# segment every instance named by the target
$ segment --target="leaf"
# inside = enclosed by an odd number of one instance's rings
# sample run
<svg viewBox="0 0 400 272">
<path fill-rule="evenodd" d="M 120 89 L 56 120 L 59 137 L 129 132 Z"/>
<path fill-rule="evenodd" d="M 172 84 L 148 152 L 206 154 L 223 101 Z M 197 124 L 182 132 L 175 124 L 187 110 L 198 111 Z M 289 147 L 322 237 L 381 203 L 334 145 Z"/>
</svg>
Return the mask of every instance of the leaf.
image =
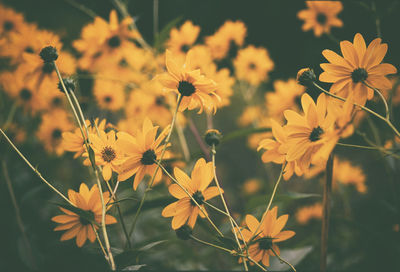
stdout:
<svg viewBox="0 0 400 272">
<path fill-rule="evenodd" d="M 141 264 L 139 265 L 134 265 L 126 267 L 123 269 L 121 270 L 124 271 L 137 271 L 141 269 L 143 267 L 147 265 L 145 264 Z"/>
<path fill-rule="evenodd" d="M 171 21 L 155 36 L 154 47 L 155 47 L 157 51 L 162 51 L 165 42 L 168 38 L 171 30 L 173 28 L 181 21 L 183 17 L 181 16 L 179 16 Z"/>
<path fill-rule="evenodd" d="M 281 194 L 277 195 L 276 200 L 277 201 L 284 201 L 299 200 L 311 198 L 319 198 L 323 197 L 319 194 L 309 193 L 288 192 L 287 192 L 286 194 Z"/>
<path fill-rule="evenodd" d="M 50 202 L 51 203 L 58 206 L 68 210 L 75 213 L 76 214 L 80 217 L 86 220 L 95 225 L 100 227 L 99 223 L 95 221 L 93 213 L 90 212 L 68 204 L 62 204 L 58 203 Z"/>
<path fill-rule="evenodd" d="M 314 248 L 311 246 L 302 247 L 302 248 L 287 250 L 281 250 L 280 255 L 280 256 L 294 266 L 298 265 L 312 250 Z M 269 268 L 269 271 L 289 271 L 290 269 L 287 264 L 281 263 L 280 262 L 278 258 L 275 257 L 270 259 L 271 260 L 271 264 Z"/>
</svg>

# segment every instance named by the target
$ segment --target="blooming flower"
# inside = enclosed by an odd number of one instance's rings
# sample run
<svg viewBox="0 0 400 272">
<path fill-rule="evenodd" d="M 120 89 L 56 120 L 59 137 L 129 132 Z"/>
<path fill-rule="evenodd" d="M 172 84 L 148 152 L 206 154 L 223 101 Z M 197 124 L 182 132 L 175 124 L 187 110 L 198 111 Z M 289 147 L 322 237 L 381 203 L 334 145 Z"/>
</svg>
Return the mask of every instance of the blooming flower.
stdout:
<svg viewBox="0 0 400 272">
<path fill-rule="evenodd" d="M 202 157 L 196 163 L 190 177 L 177 167 L 174 168 L 174 174 L 176 179 L 191 195 L 203 209 L 203 212 L 178 184 L 171 184 L 168 189 L 172 196 L 173 196 L 179 200 L 168 205 L 162 212 L 162 216 L 167 217 L 173 217 L 172 222 L 172 227 L 174 230 L 178 229 L 186 223 L 193 229 L 199 214 L 202 218 L 206 217 L 206 212 L 204 208 L 203 202 L 208 200 L 218 195 L 219 193 L 218 187 L 214 186 L 208 187 L 213 179 L 213 166 L 211 162 L 207 163 Z"/>
<path fill-rule="evenodd" d="M 200 27 L 195 25 L 190 21 L 186 21 L 180 28 L 179 30 L 176 28 L 171 29 L 170 34 L 170 38 L 167 42 L 167 48 L 175 55 L 180 55 L 184 56 L 195 42 L 200 32 Z"/>
<path fill-rule="evenodd" d="M 341 11 L 343 7 L 341 1 L 305 1 L 308 9 L 299 11 L 297 15 L 300 19 L 304 20 L 304 23 L 302 27 L 303 31 L 307 31 L 313 28 L 315 36 L 319 37 L 324 33 L 330 33 L 331 27 L 339 27 L 343 26 L 343 22 L 337 18 L 337 14 Z"/>
<path fill-rule="evenodd" d="M 82 247 L 88 238 L 92 243 L 96 240 L 96 235 L 93 228 L 98 229 L 98 225 L 92 223 L 96 222 L 101 225 L 102 217 L 102 207 L 99 192 L 97 185 L 92 186 L 90 190 L 85 183 L 81 183 L 78 193 L 72 190 L 68 190 L 68 197 L 75 206 L 87 212 L 88 217 L 92 219 L 93 222 L 67 209 L 59 207 L 61 211 L 65 213 L 64 215 L 59 215 L 52 218 L 52 221 L 61 224 L 55 228 L 54 231 L 67 230 L 61 237 L 61 241 L 69 240 L 76 237 L 76 243 L 78 247 Z M 105 221 L 107 225 L 116 223 L 117 221 L 113 216 L 106 214 Z M 109 192 L 104 192 L 103 195 L 104 201 L 106 204 L 109 200 Z M 111 208 L 113 206 L 109 205 L 107 209 Z"/>
<path fill-rule="evenodd" d="M 309 206 L 305 206 L 298 209 L 296 213 L 296 219 L 299 223 L 303 225 L 308 223 L 311 219 L 315 218 L 318 219 L 322 218 L 323 210 L 323 208 L 321 203 L 316 203 L 316 204 Z"/>
<path fill-rule="evenodd" d="M 319 64 L 324 71 L 319 77 L 320 81 L 333 83 L 330 89 L 331 92 L 342 96 L 347 97 L 350 91 L 354 93 L 354 101 L 359 104 L 364 105 L 367 99 L 373 99 L 374 91 L 366 86 L 364 82 L 378 89 L 391 89 L 392 85 L 390 81 L 385 76 L 389 74 L 393 74 L 398 71 L 393 65 L 385 63 L 381 63 L 388 49 L 387 44 L 381 44 L 381 38 L 376 38 L 370 43 L 367 49 L 364 39 L 361 34 L 357 33 L 354 38 L 353 43 L 346 41 L 342 41 L 340 45 L 343 57 L 330 50 L 327 49 L 322 52 L 323 55 L 330 63 Z"/>
<path fill-rule="evenodd" d="M 288 219 L 288 215 L 286 214 L 277 218 L 277 207 L 274 207 L 266 214 L 261 226 L 259 221 L 253 215 L 246 215 L 245 220 L 246 228 L 242 229 L 241 232 L 248 246 L 248 251 L 250 256 L 254 261 L 259 262 L 261 261 L 265 266 L 269 266 L 269 257 L 272 256 L 280 255 L 280 251 L 276 243 L 287 240 L 295 235 L 295 231 L 282 231 Z M 237 229 L 235 230 L 238 234 L 238 238 L 242 239 L 242 238 Z"/>
</svg>

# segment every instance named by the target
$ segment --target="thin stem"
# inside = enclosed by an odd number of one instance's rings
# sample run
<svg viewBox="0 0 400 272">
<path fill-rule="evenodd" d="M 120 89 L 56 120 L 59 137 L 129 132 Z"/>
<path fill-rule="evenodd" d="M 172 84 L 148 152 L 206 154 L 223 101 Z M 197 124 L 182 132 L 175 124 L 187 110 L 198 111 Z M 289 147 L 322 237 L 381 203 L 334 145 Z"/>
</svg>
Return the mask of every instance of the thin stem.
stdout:
<svg viewBox="0 0 400 272">
<path fill-rule="evenodd" d="M 362 81 L 363 84 L 371 89 L 379 95 L 383 102 L 385 107 L 386 117 L 387 120 L 390 120 L 390 114 L 388 105 L 386 100 L 382 93 L 376 88 L 370 85 L 365 81 Z"/>
<path fill-rule="evenodd" d="M 278 179 L 275 184 L 273 191 L 266 209 L 264 213 L 258 226 L 254 232 L 250 240 L 250 241 L 259 235 L 258 231 L 262 224 L 267 214 L 270 209 L 271 205 L 276 193 L 278 187 L 282 178 L 284 171 L 285 168 L 287 164 L 287 162 L 285 162 L 282 166 Z"/>
<path fill-rule="evenodd" d="M 1 128 L 0 127 L 0 132 L 6 139 L 11 146 L 17 153 L 25 162 L 33 171 L 41 180 L 68 203 L 73 206 L 75 206 L 72 202 L 59 191 L 44 178 L 38 170 L 34 167 L 32 165 L 26 158 L 12 142 Z"/>
<path fill-rule="evenodd" d="M 341 143 L 339 142 L 336 144 L 340 146 L 350 147 L 363 149 L 376 150 L 380 150 L 380 148 L 371 146 L 364 146 L 352 144 Z"/>
<path fill-rule="evenodd" d="M 4 176 L 4 179 L 7 185 L 10 195 L 13 206 L 14 206 L 17 224 L 22 234 L 23 239 L 26 247 L 27 249 L 28 255 L 32 265 L 35 269 L 37 269 L 35 261 L 33 257 L 31 245 L 28 238 L 22 219 L 20 211 L 14 192 L 12 185 L 11 179 L 10 179 L 6 164 L 6 163 L 3 159 L 2 164 L 2 168 Z"/>
<path fill-rule="evenodd" d="M 202 244 L 216 248 L 222 250 L 231 254 L 232 254 L 232 250 L 230 250 L 226 248 L 210 243 L 202 240 L 192 235 L 190 235 L 190 238 Z"/>
<path fill-rule="evenodd" d="M 154 37 L 157 37 L 158 35 L 159 29 L 158 31 L 159 19 L 159 14 L 158 16 L 159 10 L 159 1 L 157 0 L 153 0 L 153 33 Z"/>
<path fill-rule="evenodd" d="M 178 135 L 179 141 L 181 145 L 182 151 L 184 155 L 185 160 L 187 163 L 190 159 L 190 154 L 189 149 L 184 133 L 182 126 L 181 126 L 178 121 L 176 124 L 176 130 Z"/>
<path fill-rule="evenodd" d="M 377 113 L 372 110 L 357 103 L 354 103 L 352 104 L 371 114 L 384 121 L 393 131 L 400 139 L 400 133 L 389 120 Z M 314 82 L 313 85 L 326 94 L 342 101 L 345 102 L 346 100 L 345 98 L 341 97 L 327 91 Z"/>
<path fill-rule="evenodd" d="M 89 131 L 87 126 L 85 116 L 84 118 L 83 112 L 81 108 L 78 100 L 74 92 L 71 92 L 71 94 L 75 103 L 81 118 L 81 120 L 85 129 L 87 139 L 87 143 L 90 144 L 91 142 L 89 136 Z"/>
<path fill-rule="evenodd" d="M 371 6 L 371 10 L 373 11 L 375 19 L 376 30 L 377 32 L 377 37 L 380 38 L 382 37 L 381 28 L 380 19 L 377 12 L 376 7 L 375 1 L 372 1 Z"/>
<path fill-rule="evenodd" d="M 333 154 L 330 154 L 326 166 L 326 177 L 324 185 L 323 202 L 323 214 L 321 234 L 321 246 L 320 267 L 320 271 L 325 272 L 327 268 L 327 262 L 328 240 L 329 225 L 330 211 L 330 196 L 332 188 L 333 170 L 333 165 L 334 161 Z"/>
<path fill-rule="evenodd" d="M 92 10 L 81 4 L 80 4 L 73 0 L 63 0 L 72 6 L 76 8 L 84 13 L 90 17 L 94 19 L 95 18 L 99 16 Z"/>
<path fill-rule="evenodd" d="M 210 154 L 208 149 L 199 133 L 199 132 L 196 126 L 193 121 L 190 117 L 187 117 L 189 128 L 191 131 L 196 141 L 199 145 L 207 161 L 210 161 Z"/>
<path fill-rule="evenodd" d="M 275 256 L 279 258 L 278 259 L 282 262 L 286 264 L 295 272 L 296 272 L 296 268 L 295 270 L 294 266 L 284 259 L 278 254 L 277 254 L 275 250 L 271 247 L 271 249 Z"/>
<path fill-rule="evenodd" d="M 232 217 L 231 216 L 227 205 L 220 186 L 217 175 L 216 170 L 216 154 L 215 145 L 212 145 L 212 150 L 211 152 L 212 156 L 212 160 L 214 179 L 217 186 L 220 197 L 225 209 L 226 213 L 229 217 L 229 219 L 236 242 L 238 246 L 238 248 L 243 254 L 243 251 L 237 235 L 235 229 Z M 245 247 L 247 248 L 247 246 L 245 242 L 245 240 L 241 232 L 240 228 L 237 228 L 237 230 L 240 234 Z M 245 258 L 242 258 L 245 271 L 248 271 L 247 263 Z"/>
<path fill-rule="evenodd" d="M 165 140 L 162 152 L 160 158 L 157 163 L 157 168 L 156 168 L 154 173 L 142 197 L 137 211 L 136 212 L 131 228 L 128 234 L 130 238 L 134 230 L 140 213 L 144 203 L 148 191 L 150 191 L 151 187 L 152 186 L 155 179 L 155 177 L 160 167 L 167 147 L 169 143 L 172 132 L 173 131 L 176 120 L 179 107 L 180 104 L 182 100 L 182 96 L 179 94 L 177 99 L 177 103 L 176 107 L 171 124 L 171 126 L 168 134 Z"/>
<path fill-rule="evenodd" d="M 340 42 L 335 36 L 330 33 L 325 33 L 325 34 L 330 40 L 339 45 L 340 43 Z"/>
<path fill-rule="evenodd" d="M 102 243 L 97 231 L 93 224 L 90 225 L 92 226 L 94 233 L 95 231 L 96 238 L 102 251 L 107 262 L 109 262 L 109 259 L 107 254 Z"/>
<path fill-rule="evenodd" d="M 6 131 L 11 124 L 14 116 L 16 112 L 16 110 L 18 106 L 16 101 L 15 101 L 12 106 L 5 122 L 3 126 L 3 130 Z"/>
<path fill-rule="evenodd" d="M 225 237 L 224 236 L 222 233 L 214 223 L 209 217 L 202 206 L 194 199 L 191 193 L 174 178 L 161 164 L 158 164 L 160 167 L 167 175 L 172 180 L 185 192 L 200 210 L 209 222 L 221 237 Z"/>
</svg>

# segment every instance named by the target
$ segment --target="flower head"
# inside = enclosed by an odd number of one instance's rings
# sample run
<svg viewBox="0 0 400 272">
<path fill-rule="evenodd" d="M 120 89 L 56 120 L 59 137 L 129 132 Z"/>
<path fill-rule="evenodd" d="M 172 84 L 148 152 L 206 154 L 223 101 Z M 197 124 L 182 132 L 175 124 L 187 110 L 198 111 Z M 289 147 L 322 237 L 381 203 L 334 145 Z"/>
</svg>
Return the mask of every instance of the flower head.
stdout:
<svg viewBox="0 0 400 272">
<path fill-rule="evenodd" d="M 390 81 L 385 76 L 389 74 L 393 74 L 398 71 L 393 65 L 385 63 L 381 63 L 388 49 L 387 44 L 381 44 L 381 38 L 374 39 L 367 47 L 361 34 L 357 33 L 354 38 L 353 44 L 349 41 L 341 41 L 340 45 L 343 57 L 330 50 L 327 49 L 322 52 L 323 55 L 330 63 L 319 64 L 324 71 L 320 76 L 319 81 L 333 83 L 330 89 L 331 93 L 336 93 L 346 98 L 351 91 L 354 95 L 353 96 L 355 102 L 359 104 L 364 105 L 367 99 L 372 99 L 374 95 L 374 91 L 366 86 L 364 82 L 375 88 L 386 90 L 391 89 L 392 85 Z"/>
<path fill-rule="evenodd" d="M 190 177 L 176 166 L 174 169 L 174 174 L 176 179 L 182 187 L 184 187 L 191 195 L 202 208 L 203 212 L 178 184 L 171 184 L 168 189 L 172 196 L 173 196 L 179 200 L 168 205 L 162 212 L 162 216 L 167 217 L 173 217 L 172 224 L 172 228 L 176 230 L 183 226 L 186 222 L 192 229 L 196 222 L 198 215 L 203 218 L 206 217 L 206 213 L 203 202 L 208 200 L 218 195 L 219 193 L 218 187 L 214 186 L 208 187 L 213 179 L 213 167 L 211 162 L 207 163 L 202 157 L 196 163 Z"/>
<path fill-rule="evenodd" d="M 92 243 L 96 240 L 96 235 L 93 228 L 98 229 L 98 226 L 94 222 L 101 224 L 102 208 L 99 192 L 97 185 L 92 186 L 90 190 L 85 183 L 82 183 L 78 192 L 71 190 L 68 191 L 68 196 L 71 202 L 78 208 L 86 212 L 86 216 L 85 218 L 67 209 L 60 207 L 60 210 L 66 214 L 56 216 L 52 218 L 52 221 L 61 224 L 54 229 L 56 231 L 67 230 L 61 237 L 61 241 L 69 240 L 76 237 L 76 243 L 78 247 L 82 247 L 88 238 Z M 106 224 L 113 224 L 117 222 L 113 216 L 106 214 L 105 221 Z M 103 197 L 106 204 L 109 200 L 109 192 L 104 192 Z M 110 204 L 107 209 L 111 208 Z M 92 221 L 88 221 L 89 217 Z"/>
<path fill-rule="evenodd" d="M 315 36 L 319 37 L 324 33 L 330 33 L 331 27 L 341 27 L 344 23 L 339 19 L 337 18 L 337 14 L 341 11 L 343 7 L 341 1 L 305 1 L 308 9 L 299 11 L 297 15 L 300 19 L 304 20 L 304 23 L 302 27 L 303 31 L 307 31 L 313 28 Z"/>
<path fill-rule="evenodd" d="M 200 32 L 200 27 L 195 25 L 191 21 L 187 21 L 179 28 L 181 29 L 173 28 L 170 32 L 170 38 L 167 42 L 167 46 L 170 51 L 174 54 L 178 55 L 182 55 L 184 56 L 195 42 Z"/>
</svg>

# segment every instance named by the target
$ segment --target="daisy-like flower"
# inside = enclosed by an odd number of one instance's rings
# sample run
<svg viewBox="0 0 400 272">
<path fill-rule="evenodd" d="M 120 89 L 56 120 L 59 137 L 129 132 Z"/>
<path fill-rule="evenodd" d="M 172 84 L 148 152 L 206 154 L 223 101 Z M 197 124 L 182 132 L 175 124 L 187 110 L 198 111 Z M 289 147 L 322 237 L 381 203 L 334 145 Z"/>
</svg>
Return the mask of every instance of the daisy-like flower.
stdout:
<svg viewBox="0 0 400 272">
<path fill-rule="evenodd" d="M 316 203 L 313 205 L 309 206 L 305 206 L 298 209 L 296 213 L 296 220 L 300 223 L 298 224 L 304 225 L 308 223 L 312 218 L 318 219 L 322 218 L 323 212 L 323 208 L 321 203 Z"/>
<path fill-rule="evenodd" d="M 124 105 L 125 101 L 125 97 L 124 86 L 118 82 L 112 81 L 111 80 L 97 79 L 94 85 L 93 93 L 100 108 L 105 109 L 112 111 L 116 111 L 121 109 Z"/>
<path fill-rule="evenodd" d="M 13 9 L 0 5 L 0 34 L 1 36 L 10 34 L 11 33 L 20 32 L 21 30 L 25 25 L 25 23 L 23 15 L 14 11 Z"/>
<path fill-rule="evenodd" d="M 261 158 L 264 163 L 273 162 L 279 164 L 283 164 L 287 162 L 284 172 L 283 176 L 286 181 L 291 178 L 295 171 L 297 176 L 301 176 L 302 174 L 301 170 L 296 166 L 296 161 L 292 161 L 286 162 L 286 153 L 283 147 L 288 141 L 287 136 L 287 131 L 286 127 L 281 127 L 275 120 L 271 119 L 271 125 L 273 137 L 277 140 L 269 139 L 271 138 L 264 139 L 260 142 L 257 151 L 262 149 L 266 149 Z"/>
<path fill-rule="evenodd" d="M 310 163 L 318 164 L 326 162 L 338 139 L 333 127 L 335 119 L 333 115 L 327 113 L 327 102 L 325 94 L 320 94 L 316 104 L 308 94 L 303 94 L 301 101 L 302 107 L 305 115 L 303 116 L 291 110 L 286 110 L 284 114 L 287 121 L 286 129 L 287 133 L 287 140 L 283 147 L 280 147 L 280 151 L 286 153 L 286 159 L 288 162 L 297 161 L 298 165 L 302 171 L 309 168 Z"/>
<path fill-rule="evenodd" d="M 104 180 L 109 181 L 112 175 L 112 171 L 118 172 L 118 166 L 122 164 L 125 160 L 124 155 L 118 141 L 114 130 L 111 130 L 107 133 L 103 131 L 99 131 L 99 135 L 97 134 L 90 134 L 91 146 L 94 152 L 95 156 L 95 161 L 96 165 L 103 166 L 102 173 Z M 83 156 L 88 156 L 87 151 Z"/>
<path fill-rule="evenodd" d="M 341 11 L 343 7 L 341 1 L 306 1 L 307 9 L 299 11 L 297 17 L 305 21 L 302 27 L 302 31 L 307 31 L 313 28 L 315 36 L 319 37 L 324 33 L 330 33 L 331 27 L 343 27 L 343 22 L 337 18 L 337 14 Z"/>
<path fill-rule="evenodd" d="M 278 208 L 274 206 L 266 215 L 261 226 L 259 221 L 252 215 L 246 215 L 245 219 L 245 223 L 247 227 L 241 230 L 243 237 L 248 245 L 248 251 L 250 256 L 254 261 L 259 262 L 261 261 L 265 266 L 269 266 L 269 257 L 272 256 L 280 255 L 280 251 L 276 243 L 284 241 L 294 236 L 296 232 L 292 231 L 282 231 L 288 219 L 288 215 L 286 214 L 277 218 L 277 212 Z M 241 234 L 237 236 L 241 239 Z M 235 231 L 238 232 L 237 228 Z"/>
<path fill-rule="evenodd" d="M 343 97 L 347 97 L 349 92 L 353 92 L 354 101 L 359 104 L 364 105 L 367 99 L 372 99 L 374 95 L 374 91 L 362 83 L 364 82 L 378 89 L 387 90 L 392 88 L 392 84 L 385 76 L 389 74 L 397 73 L 397 69 L 393 65 L 386 63 L 381 63 L 387 51 L 388 47 L 385 43 L 381 44 L 381 38 L 374 39 L 367 47 L 361 34 L 357 33 L 354 38 L 353 44 L 349 41 L 344 41 L 340 42 L 341 50 L 343 57 L 330 50 L 327 49 L 322 52 L 323 55 L 330 63 L 319 64 L 324 71 L 318 79 L 323 82 L 335 83 L 331 86 L 330 91 Z"/>
<path fill-rule="evenodd" d="M 239 50 L 238 54 L 234 61 L 234 66 L 236 75 L 239 80 L 244 80 L 248 82 L 252 85 L 257 86 L 263 81 L 267 79 L 269 73 L 274 67 L 274 63 L 270 58 L 268 52 L 265 48 L 257 48 L 251 45 L 243 49 Z"/>
<path fill-rule="evenodd" d="M 170 33 L 170 38 L 167 42 L 167 46 L 170 51 L 175 55 L 182 55 L 184 56 L 195 42 L 200 32 L 200 27 L 195 25 L 191 21 L 187 21 L 180 27 L 179 31 L 177 28 L 173 28 Z"/>
<path fill-rule="evenodd" d="M 118 181 L 123 181 L 134 175 L 133 189 L 136 190 L 138 186 L 146 174 L 151 176 L 154 174 L 157 167 L 156 161 L 160 159 L 163 148 L 160 144 L 168 134 L 170 126 L 167 126 L 156 139 L 157 131 L 159 127 L 153 125 L 150 119 L 146 118 L 143 123 L 142 130 L 138 130 L 134 137 L 125 132 L 120 132 L 117 134 L 120 145 L 128 159 L 119 167 L 119 172 Z M 154 180 L 156 182 L 160 180 L 162 176 L 162 172 L 158 170 Z"/>
<path fill-rule="evenodd" d="M 207 163 L 202 157 L 196 163 L 190 177 L 176 166 L 174 169 L 174 175 L 177 181 L 187 190 L 206 213 L 203 203 L 208 200 L 218 195 L 219 195 L 218 187 L 214 186 L 208 187 L 213 179 L 213 167 L 211 162 Z M 178 184 L 173 184 L 168 187 L 170 194 L 179 200 L 170 204 L 163 209 L 162 216 L 167 217 L 173 217 L 172 222 L 172 227 L 174 230 L 178 229 L 186 223 L 193 229 L 199 214 L 202 218 L 207 217 L 194 202 Z"/>
<path fill-rule="evenodd" d="M 68 191 L 68 196 L 71 202 L 78 208 L 85 211 L 92 221 L 89 221 L 88 218 L 84 218 L 77 214 L 71 211 L 61 207 L 59 207 L 61 211 L 65 213 L 64 215 L 59 215 L 52 218 L 52 221 L 61 224 L 55 228 L 54 231 L 58 231 L 67 230 L 61 237 L 61 241 L 69 240 L 76 237 L 76 243 L 78 247 L 82 247 L 88 238 L 91 243 L 95 242 L 96 236 L 93 227 L 97 230 L 98 226 L 92 222 L 96 222 L 101 225 L 102 217 L 102 207 L 99 192 L 97 185 L 92 186 L 90 190 L 85 183 L 82 183 L 78 192 L 71 190 Z M 107 225 L 116 223 L 117 221 L 113 216 L 106 214 L 105 221 Z M 104 192 L 103 197 L 106 204 L 109 200 L 109 192 Z M 107 209 L 111 208 L 113 206 L 109 205 Z"/>
<path fill-rule="evenodd" d="M 62 135 L 63 140 L 62 143 L 63 147 L 65 151 L 74 152 L 75 152 L 74 158 L 76 158 L 82 155 L 86 150 L 86 148 L 84 144 L 84 140 L 82 137 L 81 129 L 77 128 L 72 132 L 63 132 Z M 100 122 L 96 118 L 95 122 L 99 131 L 103 131 L 105 129 L 106 121 L 105 119 Z M 96 126 L 92 127 L 89 120 L 86 120 L 86 124 L 88 128 L 89 132 L 89 134 L 95 134 L 97 133 Z M 86 135 L 85 129 L 84 131 L 85 135 Z"/>
<path fill-rule="evenodd" d="M 187 109 L 191 110 L 196 108 L 200 108 L 199 113 L 202 113 L 204 107 L 208 110 L 216 112 L 217 104 L 220 100 L 219 96 L 215 92 L 217 86 L 215 82 L 201 75 L 200 70 L 190 70 L 191 64 L 190 66 L 192 55 L 190 50 L 186 56 L 186 60 L 184 64 L 180 66 L 178 64 L 177 59 L 174 59 L 171 52 L 167 49 L 166 54 L 166 67 L 168 72 L 157 76 L 157 78 L 163 86 L 181 95 L 182 98 L 179 107 L 179 111 L 183 111 Z"/>
</svg>

